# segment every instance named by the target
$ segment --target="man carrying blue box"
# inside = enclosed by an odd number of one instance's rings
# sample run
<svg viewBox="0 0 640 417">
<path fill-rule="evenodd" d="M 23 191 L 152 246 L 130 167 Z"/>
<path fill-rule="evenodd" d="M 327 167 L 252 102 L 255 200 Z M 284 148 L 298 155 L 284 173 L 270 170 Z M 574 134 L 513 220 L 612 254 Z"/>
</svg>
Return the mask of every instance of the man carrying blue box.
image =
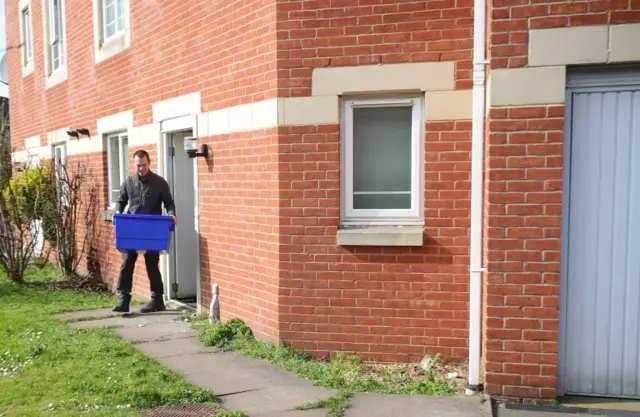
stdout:
<svg viewBox="0 0 640 417">
<path fill-rule="evenodd" d="M 176 225 L 175 206 L 168 184 L 165 179 L 150 170 L 150 158 L 148 153 L 142 149 L 134 153 L 134 160 L 136 168 L 136 174 L 127 177 L 120 188 L 120 196 L 118 200 L 117 213 L 122 213 L 128 204 L 127 214 L 162 215 L 162 203 Z M 150 284 L 151 301 L 140 309 L 140 313 L 147 313 L 166 310 L 163 299 L 164 291 L 162 277 L 159 268 L 160 253 L 156 251 L 147 251 L 144 255 L 147 273 Z M 138 255 L 137 251 L 124 251 L 117 287 L 119 301 L 112 311 L 125 313 L 129 312 L 129 306 L 131 298 L 133 275 Z"/>
</svg>

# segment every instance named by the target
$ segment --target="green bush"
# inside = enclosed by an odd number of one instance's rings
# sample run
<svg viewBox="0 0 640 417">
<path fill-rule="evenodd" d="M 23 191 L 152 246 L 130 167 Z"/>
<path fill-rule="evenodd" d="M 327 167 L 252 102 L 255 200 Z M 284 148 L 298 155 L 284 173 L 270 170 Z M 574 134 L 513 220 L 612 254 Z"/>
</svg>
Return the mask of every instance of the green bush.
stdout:
<svg viewBox="0 0 640 417">
<path fill-rule="evenodd" d="M 20 222 L 25 225 L 36 219 L 42 220 L 42 226 L 44 234 L 44 238 L 55 247 L 56 237 L 54 213 L 56 213 L 54 196 L 56 195 L 55 188 L 55 183 L 52 181 L 46 161 L 42 161 L 42 166 L 36 167 L 28 168 L 12 178 L 4 191 L 4 195 L 9 210 L 17 210 Z"/>
<path fill-rule="evenodd" d="M 229 348 L 235 341 L 239 340 L 241 341 L 254 339 L 252 331 L 241 319 L 233 318 L 224 323 L 218 322 L 211 326 L 206 322 L 198 326 L 199 334 L 202 341 L 206 346 L 213 346 L 220 349 Z"/>
</svg>

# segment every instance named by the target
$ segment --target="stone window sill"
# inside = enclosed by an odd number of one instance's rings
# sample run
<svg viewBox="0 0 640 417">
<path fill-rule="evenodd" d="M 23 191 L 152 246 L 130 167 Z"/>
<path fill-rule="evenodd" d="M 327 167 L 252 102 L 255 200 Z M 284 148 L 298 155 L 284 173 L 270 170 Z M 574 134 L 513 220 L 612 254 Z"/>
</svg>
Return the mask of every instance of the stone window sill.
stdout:
<svg viewBox="0 0 640 417">
<path fill-rule="evenodd" d="M 112 222 L 113 216 L 116 212 L 116 210 L 114 209 L 105 209 L 101 214 L 101 220 Z"/>
<path fill-rule="evenodd" d="M 415 247 L 423 246 L 424 242 L 423 230 L 424 226 L 365 226 L 361 227 L 355 226 L 341 226 L 337 233 L 337 245 L 342 246 L 392 246 Z"/>
</svg>

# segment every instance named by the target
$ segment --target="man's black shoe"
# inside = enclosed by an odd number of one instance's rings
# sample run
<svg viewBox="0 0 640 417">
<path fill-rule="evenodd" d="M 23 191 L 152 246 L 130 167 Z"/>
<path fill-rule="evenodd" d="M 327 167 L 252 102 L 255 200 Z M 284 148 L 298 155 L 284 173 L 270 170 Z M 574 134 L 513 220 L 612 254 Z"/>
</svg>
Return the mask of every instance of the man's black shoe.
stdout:
<svg viewBox="0 0 640 417">
<path fill-rule="evenodd" d="M 129 296 L 131 295 L 124 294 L 120 294 L 119 296 L 119 300 L 117 304 L 112 310 L 114 312 L 128 313 L 130 310 L 129 306 L 131 297 Z"/>
<path fill-rule="evenodd" d="M 161 298 L 157 299 L 152 298 L 150 302 L 145 305 L 140 309 L 140 313 L 148 313 L 161 311 L 165 311 L 167 309 L 166 308 L 162 299 Z"/>
</svg>

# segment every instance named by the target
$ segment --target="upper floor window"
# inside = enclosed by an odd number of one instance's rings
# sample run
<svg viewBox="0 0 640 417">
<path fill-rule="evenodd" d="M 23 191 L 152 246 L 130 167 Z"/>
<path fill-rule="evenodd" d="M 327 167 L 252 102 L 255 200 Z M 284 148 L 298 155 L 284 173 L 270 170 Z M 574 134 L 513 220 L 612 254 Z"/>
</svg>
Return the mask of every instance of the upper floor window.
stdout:
<svg viewBox="0 0 640 417">
<path fill-rule="evenodd" d="M 28 75 L 33 72 L 34 66 L 33 60 L 34 56 L 33 49 L 32 12 L 30 0 L 20 0 L 19 4 L 20 10 L 19 24 L 20 28 L 21 55 L 22 67 L 22 73 L 23 77 Z"/>
<path fill-rule="evenodd" d="M 49 0 L 49 46 L 51 61 L 50 73 L 64 66 L 65 61 L 64 44 L 63 15 L 62 0 Z"/>
<path fill-rule="evenodd" d="M 129 29 L 130 23 L 129 15 L 130 9 L 130 0 L 93 0 L 94 22 L 94 36 L 95 62 L 101 62 L 121 52 L 130 46 L 130 33 Z"/>
<path fill-rule="evenodd" d="M 124 31 L 125 25 L 124 11 L 125 7 L 125 0 L 102 0 L 103 9 L 103 19 L 102 19 L 104 39 L 106 41 L 112 37 Z"/>
<path fill-rule="evenodd" d="M 45 39 L 45 59 L 46 63 L 45 68 L 47 72 L 47 88 L 67 79 L 66 62 L 65 29 L 65 13 L 64 0 L 44 0 L 45 10 L 43 14 L 43 18 L 45 30 L 43 32 Z"/>
<path fill-rule="evenodd" d="M 31 19 L 31 15 L 29 5 L 23 9 L 21 14 L 22 22 L 23 34 L 24 56 L 24 61 L 25 65 L 30 62 L 33 58 L 32 37 Z"/>
</svg>

